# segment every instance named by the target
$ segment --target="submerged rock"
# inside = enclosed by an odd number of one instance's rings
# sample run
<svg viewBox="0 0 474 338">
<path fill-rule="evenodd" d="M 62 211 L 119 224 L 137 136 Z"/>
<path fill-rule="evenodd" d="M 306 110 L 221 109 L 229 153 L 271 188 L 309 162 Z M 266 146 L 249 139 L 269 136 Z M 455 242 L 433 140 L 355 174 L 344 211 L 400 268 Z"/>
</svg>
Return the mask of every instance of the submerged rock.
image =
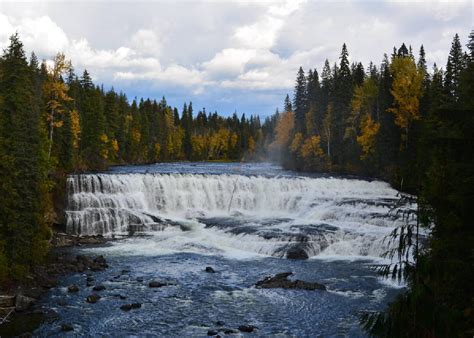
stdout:
<svg viewBox="0 0 474 338">
<path fill-rule="evenodd" d="M 154 281 L 150 281 L 148 285 L 151 288 L 160 288 L 160 287 L 176 285 L 174 282 L 166 281 L 162 281 L 152 280 Z"/>
<path fill-rule="evenodd" d="M 142 304 L 140 303 L 132 303 L 130 304 L 125 304 L 120 307 L 121 310 L 125 311 L 129 311 L 133 309 L 136 309 L 141 308 Z"/>
<path fill-rule="evenodd" d="M 212 330 L 208 330 L 207 335 L 209 336 L 213 336 L 218 334 L 218 331 L 211 329 Z"/>
<path fill-rule="evenodd" d="M 211 266 L 207 266 L 204 271 L 208 273 L 214 273 L 216 272 Z"/>
<path fill-rule="evenodd" d="M 61 326 L 61 330 L 65 332 L 73 331 L 74 329 L 72 325 L 68 324 L 62 324 Z"/>
<path fill-rule="evenodd" d="M 256 327 L 252 325 L 242 325 L 238 327 L 238 330 L 242 332 L 249 333 L 253 332 L 254 331 Z"/>
<path fill-rule="evenodd" d="M 257 282 L 255 285 L 258 288 L 276 288 L 293 289 L 316 290 L 326 290 L 326 287 L 324 285 L 314 282 L 308 282 L 300 280 L 289 280 L 288 277 L 294 273 L 291 272 L 287 272 L 283 273 L 280 273 Z"/>
</svg>

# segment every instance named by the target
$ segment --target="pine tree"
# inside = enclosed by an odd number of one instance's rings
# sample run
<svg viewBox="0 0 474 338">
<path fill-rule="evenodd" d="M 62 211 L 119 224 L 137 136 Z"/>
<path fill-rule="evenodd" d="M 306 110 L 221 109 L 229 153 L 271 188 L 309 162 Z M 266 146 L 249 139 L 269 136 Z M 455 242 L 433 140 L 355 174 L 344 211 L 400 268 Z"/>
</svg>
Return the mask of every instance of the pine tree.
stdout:
<svg viewBox="0 0 474 338">
<path fill-rule="evenodd" d="M 48 204 L 47 175 L 48 171 L 45 148 L 46 143 L 45 134 L 38 108 L 35 104 L 31 69 L 28 66 L 22 44 L 17 34 L 10 37 L 10 45 L 5 51 L 1 61 L 0 92 L 0 169 L 0 238 L 5 239 L 0 241 L 0 264 L 8 260 L 8 270 L 13 278 L 23 278 L 31 265 L 42 259 L 46 253 L 49 233 L 44 217 Z"/>
<path fill-rule="evenodd" d="M 295 115 L 295 131 L 304 133 L 305 125 L 305 115 L 308 109 L 307 83 L 307 78 L 306 80 L 305 74 L 301 66 L 298 71 L 297 76 L 294 94 L 293 104 Z"/>
<path fill-rule="evenodd" d="M 453 39 L 450 52 L 448 58 L 445 75 L 445 82 L 444 84 L 448 101 L 452 102 L 456 102 L 459 97 L 459 87 L 460 75 L 465 63 L 462 49 L 458 33 L 456 34 Z"/>
<path fill-rule="evenodd" d="M 287 94 L 285 98 L 284 107 L 284 112 L 289 112 L 293 111 L 293 109 L 291 101 L 288 94 Z"/>
</svg>

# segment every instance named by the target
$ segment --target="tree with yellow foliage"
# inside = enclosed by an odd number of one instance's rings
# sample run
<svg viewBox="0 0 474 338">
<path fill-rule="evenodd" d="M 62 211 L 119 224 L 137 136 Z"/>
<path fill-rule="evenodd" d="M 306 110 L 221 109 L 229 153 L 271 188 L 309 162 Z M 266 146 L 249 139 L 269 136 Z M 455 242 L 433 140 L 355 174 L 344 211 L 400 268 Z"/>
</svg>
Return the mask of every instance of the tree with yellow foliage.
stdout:
<svg viewBox="0 0 474 338">
<path fill-rule="evenodd" d="M 63 120 L 56 120 L 56 116 L 64 113 L 65 107 L 64 108 L 65 103 L 72 100 L 68 93 L 68 85 L 62 80 L 62 76 L 69 72 L 71 68 L 71 64 L 69 60 L 66 60 L 64 53 L 58 53 L 53 60 L 53 65 L 47 69 L 48 75 L 43 88 L 45 99 L 46 97 L 47 115 L 46 119 L 48 123 L 49 142 L 48 153 L 48 158 L 50 158 L 52 149 L 54 128 L 60 128 L 63 124 Z"/>
<path fill-rule="evenodd" d="M 408 134 L 411 123 L 416 120 L 420 119 L 419 108 L 419 100 L 422 94 L 422 87 L 424 76 L 423 72 L 417 69 L 417 67 L 413 58 L 405 56 L 399 56 L 393 58 L 390 68 L 393 78 L 391 93 L 394 99 L 394 105 L 387 110 L 395 115 L 395 124 L 401 128 L 402 132 L 402 140 L 408 143 Z"/>
<path fill-rule="evenodd" d="M 275 128 L 275 138 L 270 147 L 279 149 L 280 150 L 285 148 L 289 145 L 292 135 L 295 124 L 294 113 L 290 111 L 286 111 L 280 115 L 277 124 Z"/>
<path fill-rule="evenodd" d="M 358 144 L 362 146 L 362 152 L 361 158 L 362 160 L 367 159 L 369 155 L 375 151 L 375 145 L 376 137 L 380 129 L 380 123 L 374 121 L 371 116 L 367 114 L 361 122 L 361 135 L 357 136 L 357 140 Z"/>
</svg>

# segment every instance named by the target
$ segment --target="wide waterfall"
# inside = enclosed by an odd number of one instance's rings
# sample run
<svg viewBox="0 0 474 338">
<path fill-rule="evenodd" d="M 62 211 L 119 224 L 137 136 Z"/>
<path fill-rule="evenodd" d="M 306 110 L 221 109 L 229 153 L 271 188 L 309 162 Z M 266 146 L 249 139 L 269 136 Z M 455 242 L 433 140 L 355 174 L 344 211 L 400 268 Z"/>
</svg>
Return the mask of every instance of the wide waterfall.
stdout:
<svg viewBox="0 0 474 338">
<path fill-rule="evenodd" d="M 68 232 L 81 235 L 101 234 L 107 236 L 152 231 L 159 239 L 157 246 L 161 249 L 210 252 L 223 252 L 237 250 L 279 257 L 309 257 L 319 255 L 366 256 L 379 257 L 386 249 L 385 236 L 404 221 L 397 216 L 397 210 L 414 208 L 411 204 L 395 207 L 399 193 L 384 182 L 337 178 L 285 177 L 224 174 L 162 173 L 129 173 L 73 175 L 68 177 L 68 208 L 66 212 Z"/>
</svg>

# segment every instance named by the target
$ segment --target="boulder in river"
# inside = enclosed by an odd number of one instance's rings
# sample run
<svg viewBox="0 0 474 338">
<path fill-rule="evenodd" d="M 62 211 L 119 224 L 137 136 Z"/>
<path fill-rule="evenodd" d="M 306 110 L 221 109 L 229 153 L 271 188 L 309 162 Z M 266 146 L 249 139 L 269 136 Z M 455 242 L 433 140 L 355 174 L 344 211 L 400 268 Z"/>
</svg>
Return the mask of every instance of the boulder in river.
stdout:
<svg viewBox="0 0 474 338">
<path fill-rule="evenodd" d="M 125 311 L 129 311 L 133 309 L 136 309 L 141 308 L 142 304 L 140 303 L 132 303 L 130 304 L 125 304 L 120 307 L 121 310 Z"/>
<path fill-rule="evenodd" d="M 88 296 L 87 295 L 86 302 L 90 303 L 94 304 L 92 303 L 97 303 L 97 301 L 102 297 L 96 294 L 92 294 Z"/>
<path fill-rule="evenodd" d="M 300 280 L 291 280 L 287 278 L 293 274 L 292 272 L 287 272 L 283 273 L 279 273 L 274 276 L 268 277 L 258 282 L 254 285 L 258 288 L 276 288 L 293 289 L 316 290 L 326 290 L 326 287 L 324 285 L 314 282 L 308 282 Z"/>
<path fill-rule="evenodd" d="M 249 333 L 253 332 L 254 331 L 256 327 L 252 325 L 242 325 L 238 327 L 238 330 L 242 332 Z"/>
<path fill-rule="evenodd" d="M 68 286 L 68 292 L 73 293 L 77 292 L 79 291 L 79 287 L 75 284 L 71 284 L 73 285 Z"/>
<path fill-rule="evenodd" d="M 151 288 L 159 288 L 161 287 L 175 285 L 175 283 L 168 281 L 163 281 L 153 280 L 149 282 L 148 286 Z"/>
<path fill-rule="evenodd" d="M 207 266 L 204 271 L 208 273 L 214 273 L 216 272 L 211 266 Z"/>
<path fill-rule="evenodd" d="M 309 257 L 306 251 L 302 248 L 298 246 L 292 248 L 287 251 L 286 256 L 287 259 L 304 260 L 309 258 Z"/>
<path fill-rule="evenodd" d="M 93 291 L 102 291 L 106 289 L 104 285 L 98 284 L 100 285 L 96 285 L 93 287 Z"/>
<path fill-rule="evenodd" d="M 64 324 L 61 325 L 61 330 L 65 332 L 73 331 L 74 329 L 72 325 L 64 323 Z"/>
</svg>

